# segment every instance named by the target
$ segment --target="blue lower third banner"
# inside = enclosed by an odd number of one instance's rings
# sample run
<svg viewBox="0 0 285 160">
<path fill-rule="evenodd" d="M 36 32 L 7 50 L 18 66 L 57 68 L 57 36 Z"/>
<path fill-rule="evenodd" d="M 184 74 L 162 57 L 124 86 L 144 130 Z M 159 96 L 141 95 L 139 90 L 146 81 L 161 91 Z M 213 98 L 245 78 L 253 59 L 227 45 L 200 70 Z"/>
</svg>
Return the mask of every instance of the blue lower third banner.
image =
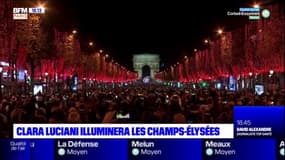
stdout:
<svg viewBox="0 0 285 160">
<path fill-rule="evenodd" d="M 37 159 L 44 160 L 53 160 L 54 158 L 54 140 L 29 140 L 21 139 L 23 140 L 9 139 L 1 139 L 0 142 L 0 150 L 1 160 L 39 160 Z"/>
<path fill-rule="evenodd" d="M 225 140 L 204 140 L 203 145 L 203 160 L 276 160 L 276 140 L 274 139 L 247 139 L 243 138 L 245 139 L 239 139 L 231 140 L 233 139 Z"/>
<path fill-rule="evenodd" d="M 190 158 L 194 160 L 202 160 L 202 140 L 176 140 L 167 139 L 163 140 L 155 139 L 157 140 L 151 139 L 146 140 L 140 139 L 133 140 L 123 139 L 109 139 L 105 140 L 99 139 L 88 139 L 82 140 L 78 139 L 66 140 L 68 139 L 54 140 L 18 140 L 4 139 L 0 141 L 0 147 L 1 160 L 95 160 L 93 159 L 100 160 L 155 160 L 187 160 Z"/>
<path fill-rule="evenodd" d="M 233 124 L 13 124 L 13 138 L 18 139 L 210 139 L 219 138 L 217 139 L 226 138 L 233 138 Z"/>
<path fill-rule="evenodd" d="M 138 140 L 129 140 L 129 160 L 187 160 L 191 159 L 196 160 L 202 160 L 201 147 L 202 149 L 202 140 L 153 140 L 147 139 L 149 140 L 136 139 Z"/>
<path fill-rule="evenodd" d="M 119 139 L 97 140 L 91 139 L 93 140 L 69 140 L 63 139 L 65 140 L 55 140 L 55 159 L 58 160 L 95 160 L 93 159 L 100 160 L 116 160 L 120 159 L 123 160 L 127 160 L 128 158 L 128 140 L 123 139 Z"/>
<path fill-rule="evenodd" d="M 105 140 L 99 139 L 84 139 L 86 140 L 75 139 L 69 140 L 65 139 L 57 140 L 20 140 L 4 139 L 0 140 L 0 148 L 1 160 L 95 160 L 145 160 L 197 160 L 251 160 L 255 159 L 262 160 L 284 160 L 284 141 L 277 141 L 273 138 L 242 138 L 238 139 L 213 139 L 209 140 L 187 139 L 182 140 L 174 139 L 109 139 Z"/>
<path fill-rule="evenodd" d="M 94 140 L 96 139 L 88 140 L 52 140 L 22 140 L 2 139 L 0 142 L 0 150 L 1 160 L 92 160 L 96 159 L 101 160 L 128 160 L 128 140 L 124 139 L 116 140 L 112 139 L 106 140 Z"/>
<path fill-rule="evenodd" d="M 0 142 L 0 151 L 1 159 L 6 160 L 21 160 L 21 159 L 25 160 L 29 160 L 31 159 L 30 145 L 30 141 L 28 140 L 17 140 L 5 139 L 1 139 Z"/>
<path fill-rule="evenodd" d="M 235 138 L 247 137 L 264 138 L 271 138 L 284 139 L 284 106 L 244 106 L 240 107 L 238 106 L 234 108 L 234 132 Z"/>
</svg>

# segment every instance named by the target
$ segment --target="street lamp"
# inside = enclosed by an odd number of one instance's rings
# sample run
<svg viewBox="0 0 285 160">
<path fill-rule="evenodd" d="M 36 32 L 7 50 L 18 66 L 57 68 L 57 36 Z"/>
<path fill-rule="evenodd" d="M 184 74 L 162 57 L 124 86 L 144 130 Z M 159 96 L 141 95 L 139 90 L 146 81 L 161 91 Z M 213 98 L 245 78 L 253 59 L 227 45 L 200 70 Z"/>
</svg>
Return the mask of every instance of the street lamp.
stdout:
<svg viewBox="0 0 285 160">
<path fill-rule="evenodd" d="M 218 29 L 217 32 L 220 36 L 223 32 L 223 30 L 222 29 Z"/>
<path fill-rule="evenodd" d="M 39 8 L 45 9 L 44 5 L 42 4 L 40 4 L 36 7 Z"/>
<path fill-rule="evenodd" d="M 93 46 L 94 45 L 93 42 L 89 42 L 89 46 Z"/>
<path fill-rule="evenodd" d="M 269 71 L 270 75 L 271 75 L 275 72 L 272 70 Z"/>
<path fill-rule="evenodd" d="M 85 92 L 87 87 L 86 83 L 86 79 L 87 78 L 83 77 L 83 89 Z"/>
<path fill-rule="evenodd" d="M 0 98 L 2 98 L 2 73 L 3 69 L 1 65 L 0 67 Z"/>
<path fill-rule="evenodd" d="M 250 75 L 249 81 L 250 79 L 249 83 L 250 81 L 250 88 L 253 88 L 253 76 L 252 78 L 253 73 L 251 72 L 249 72 L 249 77 Z"/>
<path fill-rule="evenodd" d="M 260 8 L 260 5 L 258 4 L 254 4 L 253 7 L 256 8 Z"/>
<path fill-rule="evenodd" d="M 103 50 L 101 49 L 98 51 L 101 53 L 103 53 Z"/>
<path fill-rule="evenodd" d="M 26 93 L 27 89 L 27 85 L 26 87 L 27 83 L 27 74 L 28 72 L 25 68 L 24 73 L 24 92 Z"/>
<path fill-rule="evenodd" d="M 208 44 L 209 42 L 206 38 L 204 41 L 205 44 Z"/>
<path fill-rule="evenodd" d="M 45 13 L 46 8 L 45 7 L 43 4 L 40 4 L 36 7 L 41 9 L 41 13 Z"/>
<path fill-rule="evenodd" d="M 48 89 L 48 72 L 45 72 L 46 85 L 46 93 Z"/>
<path fill-rule="evenodd" d="M 72 33 L 75 34 L 78 32 L 75 30 L 73 30 Z"/>
</svg>

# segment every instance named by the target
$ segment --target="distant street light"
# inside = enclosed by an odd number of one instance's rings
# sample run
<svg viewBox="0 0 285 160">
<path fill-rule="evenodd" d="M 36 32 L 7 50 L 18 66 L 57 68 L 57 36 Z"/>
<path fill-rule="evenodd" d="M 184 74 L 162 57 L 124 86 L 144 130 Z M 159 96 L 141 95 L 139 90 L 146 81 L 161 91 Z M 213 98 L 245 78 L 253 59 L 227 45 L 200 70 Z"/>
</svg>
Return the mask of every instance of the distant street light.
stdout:
<svg viewBox="0 0 285 160">
<path fill-rule="evenodd" d="M 217 33 L 220 34 L 224 33 L 223 32 L 223 30 L 222 29 L 218 29 Z"/>
<path fill-rule="evenodd" d="M 254 74 L 251 72 L 249 72 L 249 76 L 252 76 Z"/>
<path fill-rule="evenodd" d="M 271 75 L 275 72 L 272 70 L 269 71 L 270 75 Z"/>
<path fill-rule="evenodd" d="M 78 32 L 75 30 L 73 30 L 72 33 L 75 34 Z"/>
<path fill-rule="evenodd" d="M 89 42 L 89 46 L 93 46 L 93 42 Z"/>
<path fill-rule="evenodd" d="M 36 7 L 39 8 L 42 10 L 42 13 L 45 13 L 46 8 L 45 7 L 43 4 L 40 4 Z"/>
<path fill-rule="evenodd" d="M 206 38 L 204 41 L 205 44 L 208 44 L 209 42 Z"/>
<path fill-rule="evenodd" d="M 254 4 L 253 7 L 256 8 L 260 8 L 260 5 L 258 4 Z"/>
<path fill-rule="evenodd" d="M 197 52 L 197 49 L 194 49 L 194 52 Z"/>
<path fill-rule="evenodd" d="M 37 8 L 41 8 L 45 9 L 44 5 L 43 4 L 39 4 L 37 7 Z"/>
<path fill-rule="evenodd" d="M 98 51 L 101 53 L 103 53 L 103 50 L 101 49 Z"/>
</svg>

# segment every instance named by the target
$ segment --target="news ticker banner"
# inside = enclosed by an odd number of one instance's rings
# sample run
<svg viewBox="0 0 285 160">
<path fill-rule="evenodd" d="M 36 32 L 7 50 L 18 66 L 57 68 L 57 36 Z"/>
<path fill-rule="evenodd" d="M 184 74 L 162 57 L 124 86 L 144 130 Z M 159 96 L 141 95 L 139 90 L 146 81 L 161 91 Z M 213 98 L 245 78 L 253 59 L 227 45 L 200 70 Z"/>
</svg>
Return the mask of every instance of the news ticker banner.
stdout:
<svg viewBox="0 0 285 160">
<path fill-rule="evenodd" d="M 13 124 L 13 138 L 18 139 L 119 139 L 139 138 L 146 139 L 201 139 L 228 139 L 233 138 L 234 134 L 233 132 L 234 130 L 233 124 Z"/>
<path fill-rule="evenodd" d="M 213 139 L 209 140 L 195 139 L 185 139 L 181 140 L 175 139 L 96 139 L 86 139 L 82 140 L 78 139 L 74 139 L 70 140 L 66 139 L 55 140 L 49 139 L 42 140 L 36 139 L 32 140 L 8 139 L 4 139 L 0 140 L 0 148 L 1 160 L 40 160 L 80 160 L 78 159 L 91 160 L 97 159 L 100 160 L 149 160 L 187 160 L 191 159 L 196 160 L 227 160 L 231 159 L 246 160 L 284 160 L 284 145 L 283 147 L 283 151 L 276 147 L 276 140 L 267 138 L 265 139 L 249 139 L 244 138 L 240 139 Z"/>
</svg>

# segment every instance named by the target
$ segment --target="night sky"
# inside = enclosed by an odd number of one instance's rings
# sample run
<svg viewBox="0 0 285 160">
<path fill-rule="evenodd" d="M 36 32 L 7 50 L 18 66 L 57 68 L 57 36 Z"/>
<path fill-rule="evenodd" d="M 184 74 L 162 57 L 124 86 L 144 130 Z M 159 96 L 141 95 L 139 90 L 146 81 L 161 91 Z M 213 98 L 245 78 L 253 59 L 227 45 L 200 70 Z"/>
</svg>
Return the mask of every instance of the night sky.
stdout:
<svg viewBox="0 0 285 160">
<path fill-rule="evenodd" d="M 244 19 L 236 17 L 229 17 L 226 15 L 227 11 L 238 11 L 239 7 L 248 7 L 253 5 L 254 1 L 242 0 L 215 1 L 211 0 L 205 1 L 204 0 L 181 2 L 174 1 L 170 2 L 166 2 L 140 1 L 124 2 L 120 1 L 96 0 L 48 0 L 47 2 L 49 21 L 60 30 L 65 31 L 71 31 L 76 28 L 79 32 L 79 37 L 83 47 L 87 47 L 88 41 L 94 41 L 97 48 L 103 48 L 109 52 L 112 57 L 117 61 L 130 69 L 132 68 L 132 55 L 139 53 L 153 53 L 161 55 L 161 64 L 167 66 L 177 62 L 185 55 L 191 55 L 193 49 L 201 47 L 205 38 L 213 38 L 216 34 L 216 30 L 221 27 L 227 31 L 245 24 Z"/>
</svg>

